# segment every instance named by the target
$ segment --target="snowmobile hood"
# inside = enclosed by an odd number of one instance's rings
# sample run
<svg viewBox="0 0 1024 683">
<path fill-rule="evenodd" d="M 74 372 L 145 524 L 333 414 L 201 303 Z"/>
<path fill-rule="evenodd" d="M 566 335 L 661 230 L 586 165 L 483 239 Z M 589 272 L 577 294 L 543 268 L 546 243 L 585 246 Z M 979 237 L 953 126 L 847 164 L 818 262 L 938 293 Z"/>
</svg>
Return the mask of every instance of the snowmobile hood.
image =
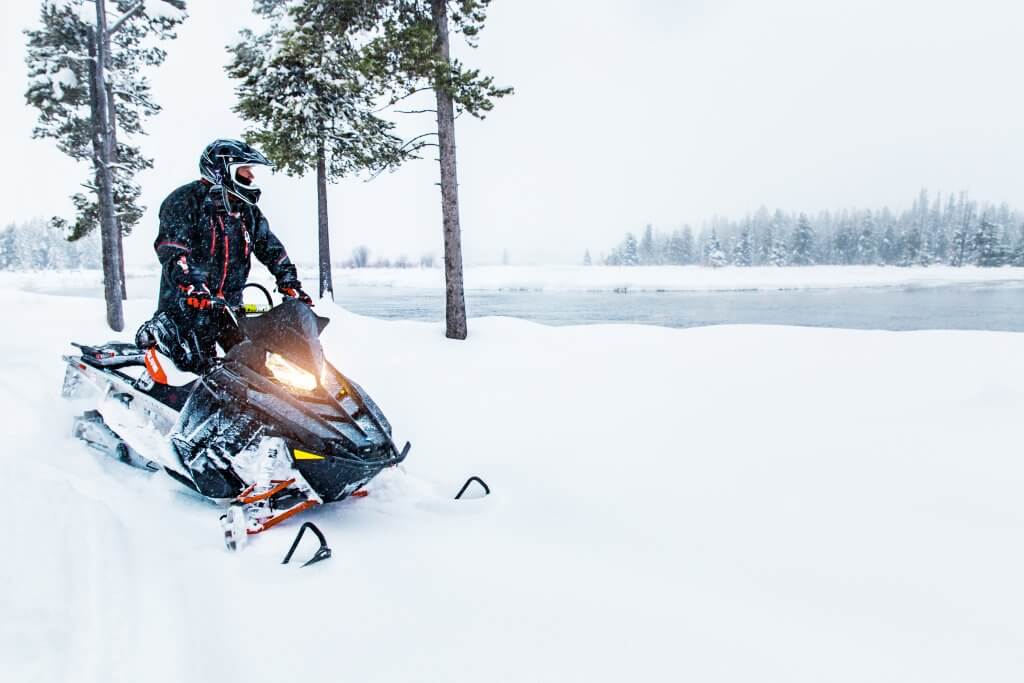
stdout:
<svg viewBox="0 0 1024 683">
<path fill-rule="evenodd" d="M 257 317 L 239 319 L 239 326 L 246 337 L 254 344 L 264 349 L 281 355 L 316 376 L 320 374 L 324 361 L 324 356 L 319 336 L 330 320 L 316 315 L 309 306 L 296 299 L 288 299 L 269 311 Z"/>
</svg>

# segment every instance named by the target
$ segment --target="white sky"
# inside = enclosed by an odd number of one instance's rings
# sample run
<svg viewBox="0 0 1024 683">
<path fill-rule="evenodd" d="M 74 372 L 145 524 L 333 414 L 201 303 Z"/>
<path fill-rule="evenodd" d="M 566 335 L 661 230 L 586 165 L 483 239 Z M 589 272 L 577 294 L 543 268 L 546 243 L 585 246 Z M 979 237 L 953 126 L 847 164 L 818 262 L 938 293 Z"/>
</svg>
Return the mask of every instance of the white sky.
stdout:
<svg viewBox="0 0 1024 683">
<path fill-rule="evenodd" d="M 714 0 L 558 0 L 495 0 L 479 51 L 460 50 L 466 59 L 515 89 L 483 123 L 464 117 L 457 122 L 462 219 L 467 262 L 497 262 L 506 248 L 513 262 L 577 262 L 587 246 L 596 255 L 648 221 L 666 229 L 720 215 L 739 216 L 762 205 L 809 211 L 846 206 L 906 206 L 922 186 L 944 191 L 968 189 L 978 198 L 1024 205 L 1017 167 L 1024 159 L 1024 101 L 1019 83 L 1024 47 L 1019 35 L 1024 9 L 1008 0 L 853 0 Z M 190 0 L 190 16 L 152 81 L 163 112 L 149 122 L 143 150 L 155 159 L 155 169 L 140 176 L 149 213 L 127 244 L 130 264 L 150 260 L 156 209 L 168 191 L 196 176 L 196 161 L 203 146 L 215 137 L 239 137 L 244 126 L 231 111 L 233 87 L 221 68 L 228 60 L 223 48 L 250 19 L 250 0 Z M 0 224 L 71 210 L 67 199 L 86 172 L 62 158 L 51 142 L 29 139 L 36 112 L 25 105 L 24 28 L 36 21 L 37 2 L 27 0 L 0 6 L 0 118 L 7 161 L 0 172 L 4 193 Z M 441 226 L 436 163 L 430 157 L 369 183 L 348 179 L 329 189 L 334 256 L 347 256 L 354 244 L 365 243 L 379 255 L 441 253 Z M 280 175 L 262 179 L 264 212 L 297 260 L 312 259 L 315 249 L 315 187 L 313 178 L 293 179 Z"/>
</svg>

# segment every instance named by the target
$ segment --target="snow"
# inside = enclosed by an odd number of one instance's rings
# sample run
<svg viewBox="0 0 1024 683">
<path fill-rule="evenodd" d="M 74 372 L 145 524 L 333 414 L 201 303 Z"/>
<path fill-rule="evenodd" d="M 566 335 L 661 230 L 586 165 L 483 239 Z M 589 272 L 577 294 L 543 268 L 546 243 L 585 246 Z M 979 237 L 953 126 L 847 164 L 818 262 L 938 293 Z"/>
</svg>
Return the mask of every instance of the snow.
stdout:
<svg viewBox="0 0 1024 683">
<path fill-rule="evenodd" d="M 95 5 L 90 2 L 83 2 L 83 0 L 45 0 L 45 4 L 51 6 L 58 12 L 70 10 L 74 12 L 76 17 L 80 20 L 88 24 L 94 22 L 96 18 Z"/>
<path fill-rule="evenodd" d="M 77 6 L 81 4 L 81 0 L 46 0 L 46 4 L 53 7 L 56 11 L 62 11 Z"/>
<path fill-rule="evenodd" d="M 676 330 L 645 326 L 546 327 L 508 318 L 473 319 L 468 342 L 445 340 L 441 325 L 364 319 L 322 301 L 316 310 L 333 319 L 323 338 L 330 358 L 369 391 L 413 450 L 405 466 L 375 479 L 368 497 L 315 510 L 306 516 L 324 530 L 335 556 L 309 568 L 279 564 L 300 524 L 289 520 L 233 556 L 222 549 L 217 510 L 170 481 L 103 458 L 67 436 L 74 407 L 58 399 L 66 342 L 106 340 L 101 301 L 2 290 L 0 303 L 12 322 L 0 343 L 5 360 L 0 380 L 7 518 L 0 531 L 0 658 L 11 681 L 355 680 L 534 681 L 1019 681 L 1024 673 L 1024 549 L 1019 417 L 1024 407 L 1024 355 L 1019 334 L 987 332 L 883 332 L 742 326 Z M 472 473 L 484 477 L 494 494 L 457 502 L 450 499 Z M 129 331 L 150 314 L 153 301 L 127 301 Z M 295 560 L 308 559 L 316 543 L 307 537 Z"/>
<path fill-rule="evenodd" d="M 719 291 L 809 289 L 829 289 L 853 287 L 916 286 L 938 286 L 950 284 L 1005 282 L 1024 282 L 1024 267 L 991 268 L 942 266 L 909 268 L 874 266 L 756 267 L 733 267 L 713 268 L 694 266 L 662 266 L 640 267 L 616 266 L 478 266 L 465 268 L 464 279 L 466 289 L 483 290 L 671 291 Z M 443 269 L 405 269 L 379 268 L 347 269 L 335 268 L 335 286 L 384 286 L 443 289 Z"/>
<path fill-rule="evenodd" d="M 73 89 L 78 86 L 78 81 L 73 71 L 65 65 L 52 76 L 53 94 L 56 99 L 63 99 L 64 95 L 64 91 Z"/>
<path fill-rule="evenodd" d="M 170 21 L 175 22 L 183 20 L 186 16 L 184 12 L 162 0 L 144 0 L 144 11 L 150 17 L 157 19 L 166 19 Z"/>
</svg>

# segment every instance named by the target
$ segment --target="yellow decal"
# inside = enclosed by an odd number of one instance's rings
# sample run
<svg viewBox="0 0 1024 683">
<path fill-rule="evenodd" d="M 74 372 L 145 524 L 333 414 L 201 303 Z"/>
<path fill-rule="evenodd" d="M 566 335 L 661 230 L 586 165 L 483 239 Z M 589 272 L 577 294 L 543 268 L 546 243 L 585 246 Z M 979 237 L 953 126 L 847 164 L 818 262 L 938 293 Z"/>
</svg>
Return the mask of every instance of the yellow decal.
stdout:
<svg viewBox="0 0 1024 683">
<path fill-rule="evenodd" d="M 297 460 L 323 460 L 326 458 L 323 456 L 308 452 L 297 449 L 293 449 L 294 458 Z"/>
</svg>

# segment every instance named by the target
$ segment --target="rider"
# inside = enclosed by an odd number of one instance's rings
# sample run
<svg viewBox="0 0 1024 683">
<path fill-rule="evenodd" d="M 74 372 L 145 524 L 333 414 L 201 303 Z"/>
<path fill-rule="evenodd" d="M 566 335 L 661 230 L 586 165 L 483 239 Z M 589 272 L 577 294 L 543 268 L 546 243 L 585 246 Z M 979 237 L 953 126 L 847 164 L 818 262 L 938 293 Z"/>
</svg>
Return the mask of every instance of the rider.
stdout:
<svg viewBox="0 0 1024 683">
<path fill-rule="evenodd" d="M 257 205 L 261 192 L 255 181 L 254 166 L 273 166 L 264 155 L 246 143 L 237 140 L 217 139 L 205 148 L 199 162 L 201 178 L 175 189 L 161 204 L 159 231 L 154 245 L 162 270 L 157 314 L 139 329 L 136 340 L 141 348 L 156 346 L 171 358 L 180 370 L 199 372 L 216 354 L 215 343 L 226 350 L 237 342 L 236 332 L 220 309 L 221 304 L 236 306 L 242 303 L 242 290 L 250 271 L 250 254 L 254 254 L 274 275 L 278 292 L 313 306 L 312 299 L 302 289 L 295 267 Z"/>
</svg>

